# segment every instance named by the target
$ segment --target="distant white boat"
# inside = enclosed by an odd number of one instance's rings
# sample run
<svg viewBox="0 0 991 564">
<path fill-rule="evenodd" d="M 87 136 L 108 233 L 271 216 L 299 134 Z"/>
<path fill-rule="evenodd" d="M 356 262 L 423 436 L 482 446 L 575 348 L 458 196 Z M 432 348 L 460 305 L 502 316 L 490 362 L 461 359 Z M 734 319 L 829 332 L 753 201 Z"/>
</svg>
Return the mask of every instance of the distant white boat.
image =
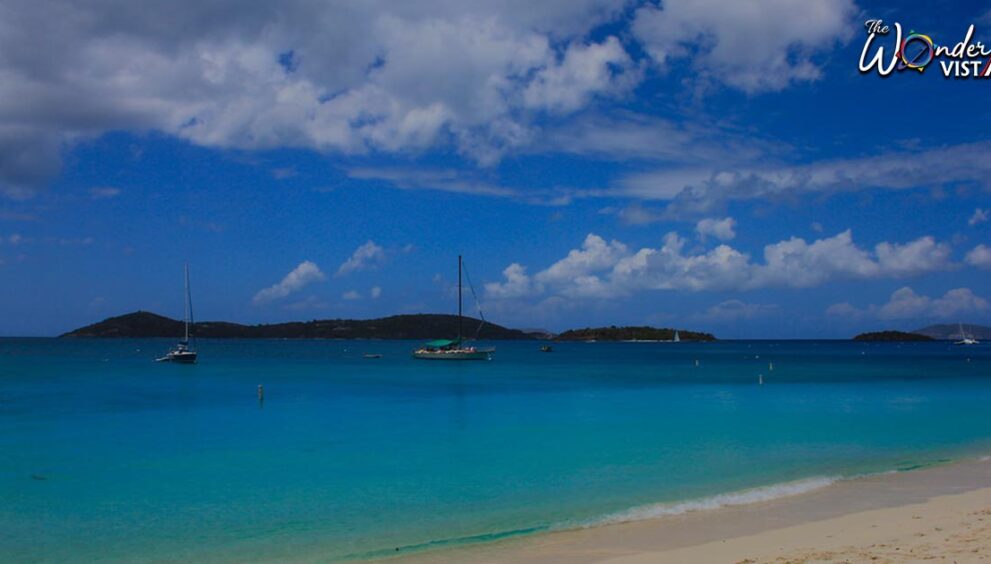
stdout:
<svg viewBox="0 0 991 564">
<path fill-rule="evenodd" d="M 961 322 L 959 325 L 961 340 L 955 342 L 954 345 L 974 345 L 981 344 L 977 340 L 968 336 L 964 330 Z"/>
<path fill-rule="evenodd" d="M 678 330 L 675 330 L 673 341 L 674 342 L 680 342 L 680 336 Z"/>
<path fill-rule="evenodd" d="M 189 281 L 188 262 L 184 267 L 185 281 L 185 297 L 184 336 L 166 355 L 160 358 L 156 359 L 156 362 L 172 362 L 186 364 L 191 364 L 196 363 L 198 355 L 194 347 L 190 341 L 190 326 L 193 316 Z"/>
</svg>

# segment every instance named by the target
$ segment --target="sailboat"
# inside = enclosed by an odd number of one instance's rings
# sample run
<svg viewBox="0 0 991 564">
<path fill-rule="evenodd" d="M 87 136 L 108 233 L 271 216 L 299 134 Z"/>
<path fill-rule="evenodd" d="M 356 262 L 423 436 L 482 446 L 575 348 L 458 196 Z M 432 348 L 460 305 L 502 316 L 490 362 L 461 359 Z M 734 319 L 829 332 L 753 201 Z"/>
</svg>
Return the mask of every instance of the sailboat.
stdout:
<svg viewBox="0 0 991 564">
<path fill-rule="evenodd" d="M 680 342 L 680 335 L 678 330 L 675 330 L 673 340 L 673 342 Z"/>
<path fill-rule="evenodd" d="M 961 323 L 959 324 L 959 328 L 961 340 L 954 343 L 956 345 L 976 345 L 980 342 L 968 336 L 965 332 Z"/>
<path fill-rule="evenodd" d="M 179 342 L 163 357 L 156 359 L 157 362 L 171 362 L 187 364 L 194 364 L 197 360 L 197 352 L 190 342 L 190 326 L 193 321 L 193 316 L 189 280 L 188 262 L 184 267 L 185 281 L 185 301 L 184 334 L 183 339 Z"/>
<path fill-rule="evenodd" d="M 413 358 L 431 360 L 489 360 L 495 349 L 478 349 L 472 346 L 465 346 L 463 337 L 462 294 L 462 279 L 463 263 L 462 258 L 459 254 L 458 259 L 458 330 L 456 339 L 439 339 L 428 342 L 412 353 Z"/>
</svg>

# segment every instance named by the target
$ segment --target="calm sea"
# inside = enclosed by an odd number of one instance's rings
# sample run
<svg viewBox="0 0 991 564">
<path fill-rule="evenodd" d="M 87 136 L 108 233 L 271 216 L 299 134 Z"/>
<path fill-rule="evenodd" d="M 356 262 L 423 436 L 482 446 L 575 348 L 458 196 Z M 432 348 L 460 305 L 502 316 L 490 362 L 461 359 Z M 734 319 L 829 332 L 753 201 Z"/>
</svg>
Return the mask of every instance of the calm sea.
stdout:
<svg viewBox="0 0 991 564">
<path fill-rule="evenodd" d="M 629 519 L 784 495 L 863 473 L 912 469 L 948 460 L 991 453 L 991 346 L 957 347 L 944 343 L 864 344 L 848 342 L 562 343 L 543 354 L 537 342 L 500 342 L 490 362 L 429 362 L 410 359 L 411 341 L 200 341 L 201 364 L 189 366 L 152 363 L 171 343 L 159 340 L 90 340 L 0 339 L 0 561 L 173 560 L 328 560 L 375 557 Z M 257 385 L 265 386 L 265 403 L 257 401 Z M 382 353 L 381 359 L 362 359 L 362 353 Z"/>
</svg>

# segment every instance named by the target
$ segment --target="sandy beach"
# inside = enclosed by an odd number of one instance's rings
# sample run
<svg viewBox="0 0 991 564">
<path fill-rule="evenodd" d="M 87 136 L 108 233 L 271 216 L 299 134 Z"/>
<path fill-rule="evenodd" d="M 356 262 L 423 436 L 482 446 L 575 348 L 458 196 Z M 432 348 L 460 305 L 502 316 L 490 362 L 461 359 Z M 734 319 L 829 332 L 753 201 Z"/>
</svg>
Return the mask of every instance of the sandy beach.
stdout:
<svg viewBox="0 0 991 564">
<path fill-rule="evenodd" d="M 639 564 L 659 562 L 759 563 L 764 562 L 914 562 L 918 561 L 975 562 L 991 560 L 991 462 L 986 459 L 962 462 L 909 472 L 891 473 L 841 481 L 811 492 L 759 503 L 690 512 L 680 515 L 556 533 L 462 549 L 413 556 L 409 561 L 456 562 L 521 562 L 542 563 L 607 562 L 619 564 Z"/>
</svg>

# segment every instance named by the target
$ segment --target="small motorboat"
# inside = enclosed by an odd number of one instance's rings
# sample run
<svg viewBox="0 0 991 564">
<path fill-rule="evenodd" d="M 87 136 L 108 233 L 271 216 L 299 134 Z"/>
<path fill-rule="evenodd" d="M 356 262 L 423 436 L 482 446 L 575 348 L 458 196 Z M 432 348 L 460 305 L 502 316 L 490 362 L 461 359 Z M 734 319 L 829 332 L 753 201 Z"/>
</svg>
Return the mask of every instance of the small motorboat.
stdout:
<svg viewBox="0 0 991 564">
<path fill-rule="evenodd" d="M 540 351 L 545 353 L 552 352 L 553 350 L 552 346 L 548 345 L 544 345 L 540 347 Z"/>
</svg>

